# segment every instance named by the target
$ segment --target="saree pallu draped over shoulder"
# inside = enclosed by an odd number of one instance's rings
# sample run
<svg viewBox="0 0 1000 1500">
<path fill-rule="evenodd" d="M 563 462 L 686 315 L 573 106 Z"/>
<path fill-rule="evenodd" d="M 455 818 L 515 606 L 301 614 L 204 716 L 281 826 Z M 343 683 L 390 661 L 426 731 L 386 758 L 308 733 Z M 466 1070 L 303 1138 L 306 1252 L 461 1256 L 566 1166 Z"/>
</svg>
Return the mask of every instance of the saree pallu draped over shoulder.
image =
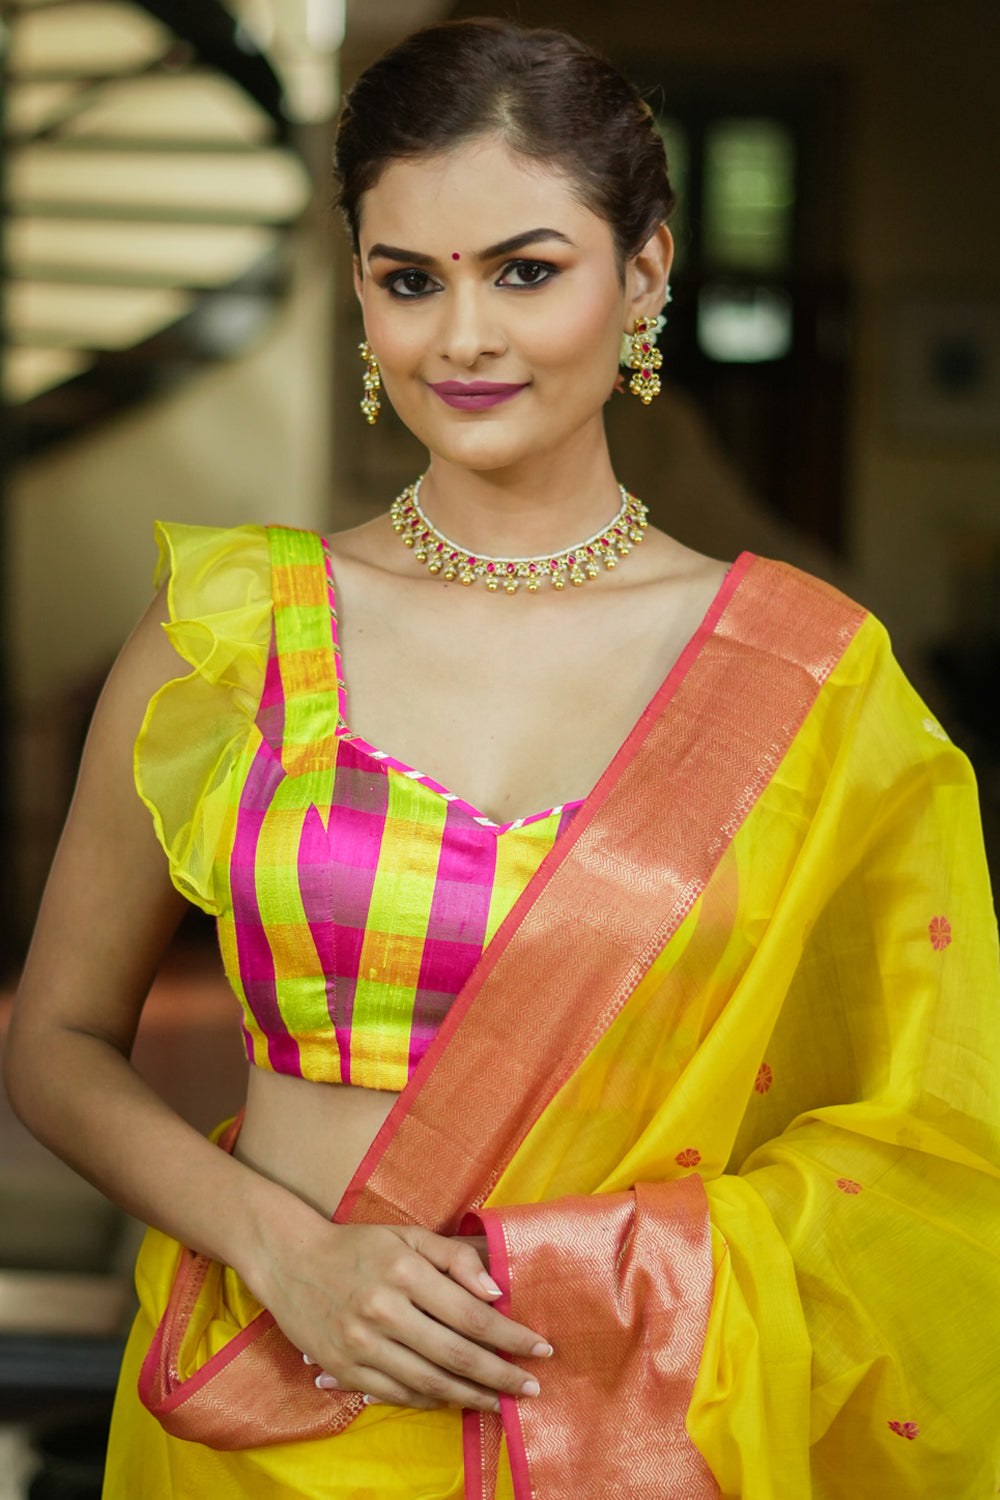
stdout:
<svg viewBox="0 0 1000 1500">
<path fill-rule="evenodd" d="M 678 664 L 487 950 L 336 1211 L 337 1222 L 422 1223 L 442 1233 L 485 1232 L 504 1310 L 553 1342 L 537 1399 L 502 1398 L 500 1418 L 464 1414 L 465 1495 L 490 1500 L 500 1455 L 517 1500 L 646 1500 L 970 1497 L 997 1493 L 1000 1447 L 995 1416 L 1000 1384 L 1000 993 L 996 940 L 971 771 L 896 668 L 880 625 L 836 592 L 786 566 L 743 556 Z M 140 1397 L 170 1435 L 228 1451 L 330 1437 L 331 1450 L 362 1409 L 359 1395 L 320 1392 L 266 1311 L 192 1371 L 189 1334 L 219 1269 L 185 1250 L 140 1379 Z"/>
</svg>

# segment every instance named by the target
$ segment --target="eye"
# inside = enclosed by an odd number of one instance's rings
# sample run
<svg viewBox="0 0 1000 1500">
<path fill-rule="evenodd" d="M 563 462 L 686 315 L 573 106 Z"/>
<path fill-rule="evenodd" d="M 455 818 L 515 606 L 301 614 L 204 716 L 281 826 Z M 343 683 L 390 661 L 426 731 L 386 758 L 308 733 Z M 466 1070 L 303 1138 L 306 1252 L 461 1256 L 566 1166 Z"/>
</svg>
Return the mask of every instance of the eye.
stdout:
<svg viewBox="0 0 1000 1500">
<path fill-rule="evenodd" d="M 522 259 L 511 262 L 505 269 L 499 279 L 500 283 L 515 287 L 527 288 L 541 285 L 558 274 L 558 268 L 550 263 Z"/>
<path fill-rule="evenodd" d="M 394 296 L 403 300 L 413 300 L 439 289 L 427 273 L 416 268 L 411 267 L 391 274 L 381 284 Z"/>
</svg>

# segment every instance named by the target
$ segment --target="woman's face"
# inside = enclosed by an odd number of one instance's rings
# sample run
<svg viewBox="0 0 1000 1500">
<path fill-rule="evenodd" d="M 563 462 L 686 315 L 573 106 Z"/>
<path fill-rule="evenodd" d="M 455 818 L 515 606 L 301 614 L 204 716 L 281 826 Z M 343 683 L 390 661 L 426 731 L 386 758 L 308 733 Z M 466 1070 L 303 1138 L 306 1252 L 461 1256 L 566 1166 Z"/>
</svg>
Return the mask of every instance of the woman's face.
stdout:
<svg viewBox="0 0 1000 1500">
<path fill-rule="evenodd" d="M 660 309 L 635 303 L 644 290 L 631 262 L 621 283 L 610 226 L 578 201 L 566 176 L 514 155 L 501 141 L 486 138 L 435 157 L 392 162 L 362 200 L 356 280 L 367 336 L 380 365 L 385 391 L 402 420 L 436 456 L 468 468 L 490 471 L 552 452 L 580 437 L 581 429 L 601 421 L 601 412 L 616 379 L 621 334 L 638 314 Z"/>
</svg>

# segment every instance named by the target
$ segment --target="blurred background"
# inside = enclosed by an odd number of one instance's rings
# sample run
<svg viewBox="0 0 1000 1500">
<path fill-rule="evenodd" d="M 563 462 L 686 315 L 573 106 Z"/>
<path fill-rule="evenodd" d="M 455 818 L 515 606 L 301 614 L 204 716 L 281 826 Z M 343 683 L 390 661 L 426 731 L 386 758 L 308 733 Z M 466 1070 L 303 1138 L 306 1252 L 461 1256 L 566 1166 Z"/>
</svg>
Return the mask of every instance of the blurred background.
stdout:
<svg viewBox="0 0 1000 1500">
<path fill-rule="evenodd" d="M 978 769 L 993 870 L 1000 868 L 1000 198 L 998 185 L 1000 34 L 994 0 L 752 0 L 522 0 L 515 6 L 424 0 L 26 0 L 0 4 L 2 96 L 0 584 L 0 1035 L 100 682 L 151 592 L 153 518 L 221 525 L 274 520 L 327 532 L 377 514 L 420 469 L 423 454 L 387 408 L 373 431 L 361 416 L 360 323 L 328 168 L 339 94 L 371 59 L 417 25 L 486 13 L 569 27 L 608 54 L 642 87 L 656 112 L 681 203 L 673 224 L 679 250 L 664 348 L 665 393 L 648 409 L 626 394 L 611 401 L 608 423 L 619 476 L 648 502 L 655 521 L 690 545 L 728 559 L 744 548 L 797 562 L 845 587 L 886 621 L 905 667 Z M 0 1499 L 97 1496 L 108 1406 L 131 1304 L 129 1273 L 139 1230 L 27 1137 L 0 1103 Z M 205 1129 L 241 1102 L 243 1082 L 235 1004 L 220 979 L 211 930 L 192 916 L 167 957 L 144 1016 L 136 1062 L 176 1107 Z"/>
</svg>

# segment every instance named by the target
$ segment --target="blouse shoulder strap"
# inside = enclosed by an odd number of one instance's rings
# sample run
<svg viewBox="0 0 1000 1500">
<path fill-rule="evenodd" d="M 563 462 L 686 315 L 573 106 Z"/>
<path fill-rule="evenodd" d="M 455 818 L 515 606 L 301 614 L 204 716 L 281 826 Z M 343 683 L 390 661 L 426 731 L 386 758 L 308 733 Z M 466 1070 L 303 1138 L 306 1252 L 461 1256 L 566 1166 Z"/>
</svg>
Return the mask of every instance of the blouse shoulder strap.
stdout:
<svg viewBox="0 0 1000 1500">
<path fill-rule="evenodd" d="M 270 552 L 274 629 L 268 699 L 270 712 L 281 718 L 281 759 L 287 773 L 300 774 L 314 768 L 329 767 L 335 759 L 335 736 L 339 712 L 338 672 L 331 613 L 330 581 L 323 541 L 316 533 L 278 526 L 267 527 Z"/>
</svg>

